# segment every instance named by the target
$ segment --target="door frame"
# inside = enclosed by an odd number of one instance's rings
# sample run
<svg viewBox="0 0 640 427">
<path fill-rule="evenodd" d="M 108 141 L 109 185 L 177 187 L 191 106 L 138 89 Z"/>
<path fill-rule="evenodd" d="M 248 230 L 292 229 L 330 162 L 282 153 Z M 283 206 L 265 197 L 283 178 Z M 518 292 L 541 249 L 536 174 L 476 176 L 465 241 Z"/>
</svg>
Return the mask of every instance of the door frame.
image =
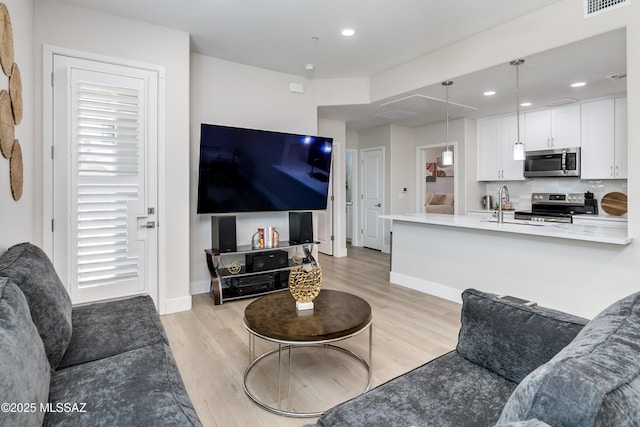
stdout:
<svg viewBox="0 0 640 427">
<path fill-rule="evenodd" d="M 353 231 L 352 229 L 352 234 L 351 246 L 361 246 L 361 237 L 359 232 L 360 228 L 360 217 L 358 214 L 360 208 L 359 195 L 360 182 L 359 181 L 360 177 L 359 159 L 358 157 L 359 153 L 357 149 L 345 149 L 345 174 L 347 167 L 347 158 L 346 153 L 351 153 L 351 168 L 352 172 L 351 183 L 352 188 L 351 189 L 352 197 L 351 201 L 352 205 L 352 211 L 351 216 Z M 345 217 L 345 229 L 348 218 Z M 345 204 L 346 202 L 346 190 L 345 192 Z M 346 183 L 346 174 L 345 176 L 345 185 Z M 345 234 L 345 240 L 346 238 L 346 232 Z"/>
<path fill-rule="evenodd" d="M 336 164 L 335 143 L 332 153 L 331 169 L 329 176 L 329 184 L 327 200 L 327 207 L 324 211 L 324 215 L 321 211 L 316 212 L 314 216 L 317 218 L 317 231 L 315 235 L 318 242 L 317 247 L 318 252 L 328 255 L 333 256 L 335 251 L 334 238 L 334 225 L 335 221 L 334 216 L 335 209 L 334 200 L 334 183 L 336 167 L 335 162 Z M 328 240 L 321 240 L 319 231 L 322 226 L 329 233 Z"/>
<path fill-rule="evenodd" d="M 426 184 L 423 178 L 422 172 L 424 167 L 425 160 L 425 151 L 436 148 L 445 148 L 447 145 L 446 141 L 441 143 L 436 143 L 416 146 L 416 208 L 416 212 L 424 213 L 426 209 L 424 205 L 426 201 L 424 196 Z M 460 169 L 458 166 L 459 162 L 458 149 L 458 141 L 448 142 L 449 147 L 453 152 L 454 164 L 453 162 L 454 174 L 454 215 L 459 213 L 459 175 Z"/>
<path fill-rule="evenodd" d="M 158 138 L 157 153 L 157 215 L 158 233 L 157 256 L 157 308 L 160 314 L 166 313 L 166 273 L 162 266 L 166 265 L 166 249 L 167 236 L 162 225 L 166 204 L 165 196 L 166 192 L 163 176 L 166 162 L 165 156 L 166 126 L 166 108 L 165 67 L 160 65 L 152 64 L 72 49 L 49 45 L 43 45 L 42 58 L 42 195 L 42 235 L 43 249 L 52 259 L 53 253 L 53 233 L 52 229 L 53 195 L 53 165 L 54 127 L 53 102 L 54 98 L 53 83 L 53 75 L 54 55 L 68 56 L 79 59 L 151 71 L 157 73 L 158 78 L 157 133 Z"/>
</svg>

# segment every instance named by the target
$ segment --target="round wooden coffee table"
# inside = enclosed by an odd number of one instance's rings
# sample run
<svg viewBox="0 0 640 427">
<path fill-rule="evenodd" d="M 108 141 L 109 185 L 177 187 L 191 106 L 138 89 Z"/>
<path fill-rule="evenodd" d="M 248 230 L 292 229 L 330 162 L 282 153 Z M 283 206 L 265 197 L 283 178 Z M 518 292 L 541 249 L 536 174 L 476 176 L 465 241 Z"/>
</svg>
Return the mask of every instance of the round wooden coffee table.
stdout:
<svg viewBox="0 0 640 427">
<path fill-rule="evenodd" d="M 367 373 L 367 384 L 362 392 L 367 391 L 371 385 L 372 325 L 371 307 L 364 299 L 348 293 L 334 290 L 322 290 L 315 300 L 313 310 L 297 311 L 294 298 L 287 292 L 280 292 L 261 297 L 249 304 L 245 310 L 243 323 L 249 334 L 249 343 L 250 363 L 245 370 L 243 382 L 244 391 L 256 404 L 276 414 L 295 417 L 312 417 L 321 415 L 324 411 L 318 412 L 297 412 L 290 409 L 291 397 L 291 350 L 298 347 L 321 347 L 342 352 L 354 358 L 363 365 Z M 278 407 L 281 401 L 280 370 L 283 349 L 288 352 L 289 370 L 287 377 L 288 409 L 283 409 L 263 402 L 252 393 L 247 385 L 247 379 L 253 368 L 270 355 L 278 352 Z M 369 329 L 369 341 L 368 356 L 366 360 L 354 351 L 332 344 L 357 335 Z M 264 353 L 256 357 L 255 352 L 255 337 L 278 344 L 278 348 Z"/>
</svg>

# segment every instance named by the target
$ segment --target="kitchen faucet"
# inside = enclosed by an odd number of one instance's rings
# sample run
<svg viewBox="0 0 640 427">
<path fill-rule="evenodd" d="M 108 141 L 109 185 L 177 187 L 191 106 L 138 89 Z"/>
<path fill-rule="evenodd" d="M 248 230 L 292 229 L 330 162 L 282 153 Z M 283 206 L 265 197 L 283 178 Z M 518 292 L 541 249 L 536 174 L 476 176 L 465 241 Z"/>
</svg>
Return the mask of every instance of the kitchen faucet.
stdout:
<svg viewBox="0 0 640 427">
<path fill-rule="evenodd" d="M 503 223 L 503 204 L 502 199 L 503 191 L 504 189 L 505 197 L 505 203 L 509 203 L 510 202 L 509 193 L 508 189 L 506 185 L 502 185 L 500 188 L 498 197 L 499 203 L 498 219 L 498 223 L 501 224 Z"/>
</svg>

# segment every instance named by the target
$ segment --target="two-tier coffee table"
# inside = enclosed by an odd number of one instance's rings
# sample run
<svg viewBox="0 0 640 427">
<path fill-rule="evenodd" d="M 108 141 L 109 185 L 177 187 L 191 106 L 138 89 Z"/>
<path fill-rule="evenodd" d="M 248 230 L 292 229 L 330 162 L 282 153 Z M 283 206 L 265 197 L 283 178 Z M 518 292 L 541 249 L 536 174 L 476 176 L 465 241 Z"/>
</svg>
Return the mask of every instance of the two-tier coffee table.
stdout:
<svg viewBox="0 0 640 427">
<path fill-rule="evenodd" d="M 323 411 L 319 412 L 299 412 L 291 410 L 291 350 L 300 347 L 321 347 L 342 352 L 354 358 L 365 367 L 367 378 L 367 384 L 362 392 L 367 391 L 371 385 L 372 327 L 371 307 L 364 299 L 348 293 L 334 290 L 322 290 L 314 302 L 314 309 L 307 311 L 297 311 L 294 300 L 288 292 L 276 293 L 261 297 L 249 304 L 245 310 L 243 323 L 249 334 L 249 345 L 250 363 L 245 370 L 243 382 L 244 391 L 256 404 L 276 414 L 295 417 L 312 417 L 321 415 Z M 278 407 L 261 401 L 249 389 L 247 381 L 252 369 L 274 353 L 278 353 Z M 369 329 L 369 345 L 367 360 L 354 351 L 332 344 L 357 335 Z M 281 400 L 280 371 L 283 350 L 287 353 L 289 362 L 286 382 L 288 409 L 279 408 Z M 264 353 L 256 357 L 255 352 L 255 337 L 278 344 L 278 348 Z"/>
</svg>

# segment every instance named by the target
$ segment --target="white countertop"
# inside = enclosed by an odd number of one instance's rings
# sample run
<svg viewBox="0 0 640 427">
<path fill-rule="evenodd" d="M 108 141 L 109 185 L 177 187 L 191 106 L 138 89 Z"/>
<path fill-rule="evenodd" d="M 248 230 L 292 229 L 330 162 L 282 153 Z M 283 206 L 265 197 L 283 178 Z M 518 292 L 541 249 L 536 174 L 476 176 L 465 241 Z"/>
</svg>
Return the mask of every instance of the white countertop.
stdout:
<svg viewBox="0 0 640 427">
<path fill-rule="evenodd" d="M 602 212 L 596 215 L 585 214 L 583 215 L 576 215 L 573 217 L 582 220 L 601 220 L 622 223 L 628 223 L 627 214 L 620 216 L 615 216 Z M 466 212 L 481 213 L 485 213 L 489 215 L 493 214 L 497 210 L 475 209 L 470 209 Z M 516 210 L 505 210 L 504 212 L 513 214 Z"/>
<path fill-rule="evenodd" d="M 628 237 L 626 228 L 570 224 L 542 223 L 532 223 L 528 221 L 516 220 L 505 220 L 502 224 L 498 224 L 496 220 L 491 220 L 471 216 L 422 213 L 414 213 L 410 214 L 384 215 L 380 218 L 393 220 L 444 226 L 520 234 L 586 241 L 623 245 L 631 243 L 632 239 Z"/>
</svg>

